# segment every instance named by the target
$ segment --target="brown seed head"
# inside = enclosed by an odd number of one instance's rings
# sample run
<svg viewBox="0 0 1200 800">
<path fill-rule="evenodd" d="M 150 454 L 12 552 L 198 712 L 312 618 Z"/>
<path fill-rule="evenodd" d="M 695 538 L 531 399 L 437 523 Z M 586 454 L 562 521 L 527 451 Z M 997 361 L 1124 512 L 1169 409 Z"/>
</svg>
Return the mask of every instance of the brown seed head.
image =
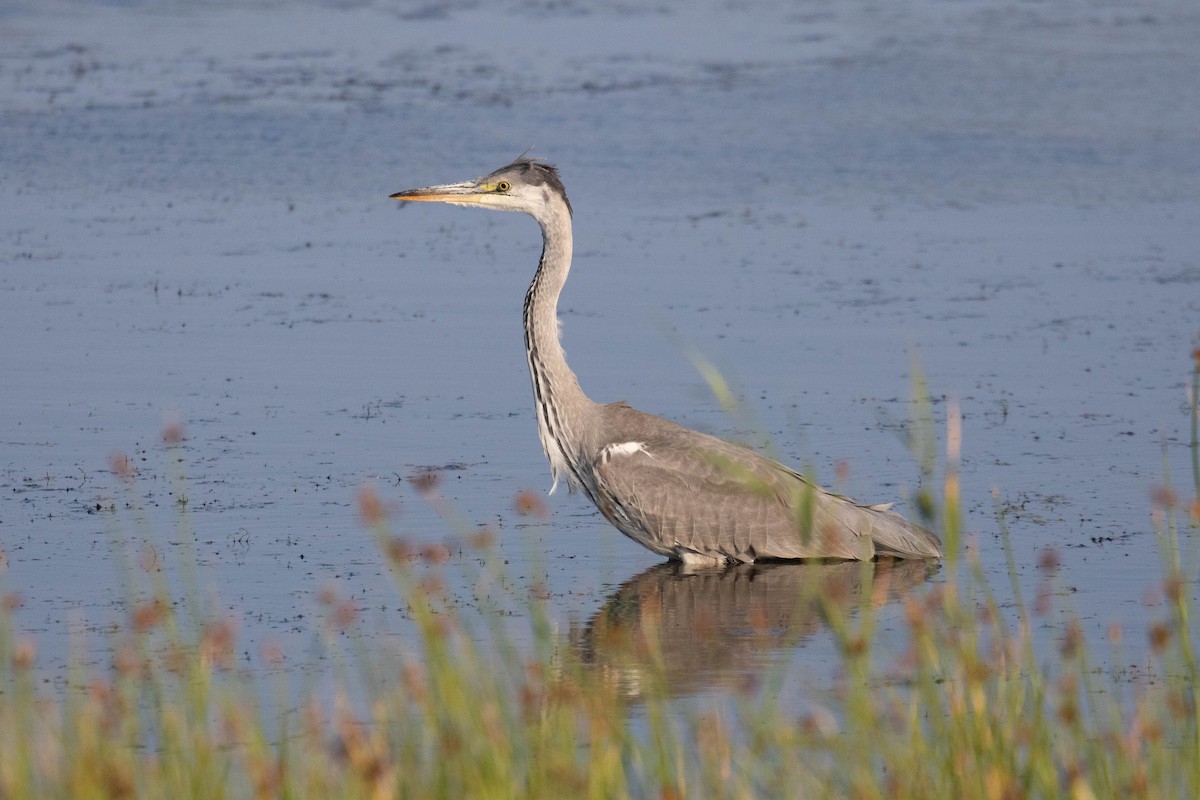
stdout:
<svg viewBox="0 0 1200 800">
<path fill-rule="evenodd" d="M 1161 653 L 1168 645 L 1171 635 L 1170 627 L 1163 623 L 1158 623 L 1150 627 L 1149 636 L 1150 643 L 1152 650 L 1156 653 Z"/>
<path fill-rule="evenodd" d="M 1034 614 L 1041 615 L 1047 614 L 1051 609 L 1052 603 L 1052 593 L 1050 585 L 1047 581 L 1043 581 L 1038 584 L 1034 605 Z"/>
<path fill-rule="evenodd" d="M 101 703 L 108 702 L 113 696 L 113 690 L 111 685 L 103 680 L 95 677 L 88 685 L 88 693 L 92 698 Z"/>
<path fill-rule="evenodd" d="M 1064 725 L 1071 726 L 1075 724 L 1079 718 L 1079 711 L 1078 706 L 1073 698 L 1068 698 L 1063 701 L 1058 709 L 1058 718 Z"/>
<path fill-rule="evenodd" d="M 428 495 L 434 492 L 440 478 L 435 470 L 426 470 L 410 476 L 409 481 L 422 495 Z"/>
<path fill-rule="evenodd" d="M 548 518 L 549 514 L 548 508 L 540 496 L 536 493 L 529 490 L 522 490 L 517 493 L 514 501 L 514 505 L 517 512 L 523 516 L 535 516 L 543 520 Z"/>
<path fill-rule="evenodd" d="M 375 526 L 382 523 L 386 520 L 386 514 L 384 506 L 374 486 L 366 484 L 358 488 L 357 497 L 360 517 L 366 526 Z"/>
<path fill-rule="evenodd" d="M 480 527 L 478 530 L 467 538 L 467 545 L 473 549 L 487 549 L 493 547 L 497 537 L 493 528 L 485 525 Z"/>
<path fill-rule="evenodd" d="M 926 612 L 925 606 L 918 600 L 910 596 L 905 598 L 903 602 L 905 617 L 910 628 L 916 631 L 922 630 L 925 626 Z"/>
<path fill-rule="evenodd" d="M 32 639 L 26 638 L 21 638 L 17 643 L 12 656 L 12 663 L 14 668 L 18 670 L 27 670 L 31 669 L 36 659 L 36 648 Z"/>
<path fill-rule="evenodd" d="M 866 638 L 860 636 L 848 637 L 844 645 L 845 654 L 852 658 L 864 656 L 868 650 Z"/>
<path fill-rule="evenodd" d="M 106 796 L 116 798 L 128 798 L 135 797 L 137 784 L 134 779 L 132 768 L 126 763 L 116 762 L 109 765 L 103 772 L 104 792 Z"/>
<path fill-rule="evenodd" d="M 430 597 L 442 597 L 445 593 L 445 585 L 441 578 L 435 575 L 430 575 L 423 578 L 418 584 L 421 591 L 426 595 Z"/>
<path fill-rule="evenodd" d="M 1156 507 L 1169 510 L 1176 507 L 1179 499 L 1177 494 L 1172 488 L 1164 486 L 1154 487 L 1151 496 L 1152 502 Z"/>
<path fill-rule="evenodd" d="M 397 563 L 409 560 L 413 558 L 415 554 L 414 548 L 405 540 L 398 537 L 389 537 L 384 546 L 385 554 L 390 561 Z"/>
<path fill-rule="evenodd" d="M 122 480 L 128 482 L 133 480 L 135 476 L 135 470 L 128 455 L 123 453 L 113 453 L 110 457 L 110 468 L 115 475 Z"/>
<path fill-rule="evenodd" d="M 405 664 L 401 674 L 403 686 L 410 697 L 419 703 L 425 699 L 426 693 L 426 682 L 424 673 L 420 666 L 410 662 Z"/>
<path fill-rule="evenodd" d="M 193 653 L 188 650 L 183 644 L 177 642 L 169 644 L 163 656 L 165 666 L 168 671 L 176 675 L 182 675 L 186 673 L 190 667 L 195 663 L 192 657 Z"/>
<path fill-rule="evenodd" d="M 163 443 L 170 445 L 177 444 L 185 440 L 185 433 L 182 424 L 178 422 L 170 422 L 164 428 L 162 432 Z"/>
<path fill-rule="evenodd" d="M 1045 570 L 1055 570 L 1060 566 L 1061 560 L 1058 551 L 1052 547 L 1042 548 L 1039 554 L 1038 568 Z"/>
<path fill-rule="evenodd" d="M 1191 717 L 1194 713 L 1193 706 L 1193 702 L 1190 693 L 1179 689 L 1175 689 L 1168 692 L 1166 697 L 1168 710 L 1174 719 L 1179 720 Z"/>
<path fill-rule="evenodd" d="M 123 642 L 114 652 L 113 656 L 114 668 L 118 675 L 128 678 L 135 677 L 142 671 L 143 663 L 135 647 L 129 642 Z"/>
<path fill-rule="evenodd" d="M 438 565 L 444 564 L 450 560 L 451 554 L 450 550 L 445 544 L 430 544 L 422 547 L 420 553 L 421 558 L 429 564 Z"/>
<path fill-rule="evenodd" d="M 1083 641 L 1082 629 L 1077 621 L 1073 620 L 1067 624 L 1061 644 L 1061 653 L 1063 657 L 1067 659 L 1074 658 L 1080 651 Z"/>
<path fill-rule="evenodd" d="M 351 627 L 358 618 L 359 612 L 356 606 L 348 601 L 340 604 L 335 608 L 333 620 L 335 627 L 339 630 L 345 630 Z"/>
<path fill-rule="evenodd" d="M 207 660 L 220 666 L 228 666 L 232 664 L 235 639 L 235 632 L 233 624 L 227 620 L 218 620 L 205 625 L 201 641 L 201 655 Z"/>
<path fill-rule="evenodd" d="M 166 616 L 166 606 L 161 600 L 155 599 L 150 601 L 141 603 L 135 606 L 131 615 L 134 631 L 144 632 L 158 626 Z"/>
<path fill-rule="evenodd" d="M 1183 579 L 1176 573 L 1164 580 L 1164 593 L 1167 598 L 1174 603 L 1179 603 L 1183 601 L 1185 596 L 1184 592 L 1185 586 Z"/>
</svg>

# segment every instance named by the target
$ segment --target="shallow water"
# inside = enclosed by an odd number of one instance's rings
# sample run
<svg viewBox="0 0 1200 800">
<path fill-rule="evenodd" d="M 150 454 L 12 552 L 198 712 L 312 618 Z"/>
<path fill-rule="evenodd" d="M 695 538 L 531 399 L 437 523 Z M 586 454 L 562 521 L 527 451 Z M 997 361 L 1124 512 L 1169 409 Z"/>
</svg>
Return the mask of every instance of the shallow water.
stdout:
<svg viewBox="0 0 1200 800">
<path fill-rule="evenodd" d="M 1189 94 L 1200 64 L 1200 17 L 1189 2 L 1165 2 L 1140 15 L 1117 3 L 797 4 L 665 4 L 639 14 L 620 4 L 351 4 L 15 3 L 0 12 L 0 368 L 0 542 L 9 559 L 4 584 L 24 599 L 17 622 L 35 638 L 47 676 L 62 681 L 70 628 L 86 629 L 96 662 L 123 603 L 109 551 L 114 528 L 173 563 L 182 509 L 197 532 L 203 597 L 238 620 L 248 667 L 266 640 L 305 660 L 325 586 L 361 604 L 370 626 L 405 633 L 379 555 L 356 518 L 355 491 L 368 482 L 393 506 L 396 531 L 426 541 L 461 535 L 401 479 L 428 468 L 441 469 L 440 492 L 465 521 L 492 526 L 516 586 L 544 585 L 563 631 L 595 631 L 630 592 L 720 606 L 724 590 L 684 582 L 614 531 L 579 497 L 552 495 L 547 520 L 516 513 L 516 492 L 550 486 L 532 415 L 518 313 L 539 250 L 536 225 L 522 217 L 389 203 L 391 191 L 485 174 L 527 148 L 559 164 L 575 209 L 576 266 L 560 307 L 568 353 L 586 391 L 723 435 L 761 442 L 831 483 L 865 501 L 904 500 L 919 475 L 897 424 L 908 416 L 910 352 L 919 354 L 942 421 L 947 396 L 964 409 L 963 490 L 972 542 L 999 592 L 1009 591 L 991 491 L 1007 511 L 1026 598 L 1053 576 L 1060 609 L 1079 613 L 1097 645 L 1114 622 L 1138 632 L 1161 612 L 1150 498 L 1168 463 L 1179 484 L 1188 479 L 1185 383 L 1199 327 L 1200 113 Z M 722 692 L 751 664 L 795 660 L 799 683 L 830 671 L 828 636 L 727 636 L 688 691 Z M 749 419 L 725 416 L 664 329 L 675 331 L 715 361 L 743 396 Z M 112 452 L 129 453 L 140 475 L 130 495 L 108 471 Z M 184 506 L 161 431 L 180 423 Z M 1043 548 L 1059 551 L 1054 576 L 1037 567 Z M 1062 617 L 1049 614 L 1039 634 L 1051 642 Z M 148 529 L 130 508 L 145 504 Z"/>
</svg>

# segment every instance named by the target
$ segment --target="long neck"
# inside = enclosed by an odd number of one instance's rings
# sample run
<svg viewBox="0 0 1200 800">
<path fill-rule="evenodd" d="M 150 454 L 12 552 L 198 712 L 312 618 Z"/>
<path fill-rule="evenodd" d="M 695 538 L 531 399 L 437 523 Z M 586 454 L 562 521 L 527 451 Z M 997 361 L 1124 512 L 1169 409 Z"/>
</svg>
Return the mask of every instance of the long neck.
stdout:
<svg viewBox="0 0 1200 800">
<path fill-rule="evenodd" d="M 539 217 L 544 243 L 540 263 L 525 298 L 523 319 L 528 362 L 532 381 L 541 442 L 550 464 L 556 487 L 559 478 L 566 477 L 570 486 L 586 488 L 588 483 L 581 471 L 581 437 L 585 421 L 593 405 L 580 388 L 577 378 L 568 365 L 560 342 L 557 309 L 558 298 L 569 273 L 572 255 L 570 212 L 563 206 Z"/>
</svg>

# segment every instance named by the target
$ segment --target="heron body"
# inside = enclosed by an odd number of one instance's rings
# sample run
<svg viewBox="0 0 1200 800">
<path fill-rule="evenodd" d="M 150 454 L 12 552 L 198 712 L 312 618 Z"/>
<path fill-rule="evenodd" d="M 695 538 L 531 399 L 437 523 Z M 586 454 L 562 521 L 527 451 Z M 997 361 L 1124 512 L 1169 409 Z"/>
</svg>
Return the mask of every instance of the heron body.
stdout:
<svg viewBox="0 0 1200 800">
<path fill-rule="evenodd" d="M 792 469 L 751 450 L 636 410 L 624 403 L 599 404 L 586 397 L 568 364 L 559 339 L 557 303 L 572 260 L 572 209 L 554 166 L 523 158 L 480 179 L 399 192 L 391 197 L 402 201 L 439 202 L 525 212 L 539 223 L 543 237 L 543 253 L 524 302 L 525 342 L 541 442 L 556 484 L 561 480 L 586 494 L 615 528 L 652 551 L 684 563 L 712 564 L 773 559 L 829 558 L 863 560 L 879 555 L 907 558 L 940 558 L 941 541 L 932 533 L 882 506 L 862 505 L 846 497 L 823 490 Z"/>
</svg>

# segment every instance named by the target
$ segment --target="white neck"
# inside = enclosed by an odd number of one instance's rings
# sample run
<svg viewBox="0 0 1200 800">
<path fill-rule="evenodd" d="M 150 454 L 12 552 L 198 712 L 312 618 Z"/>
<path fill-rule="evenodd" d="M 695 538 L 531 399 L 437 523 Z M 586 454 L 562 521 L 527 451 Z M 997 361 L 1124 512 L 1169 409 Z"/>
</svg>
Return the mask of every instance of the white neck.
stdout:
<svg viewBox="0 0 1200 800">
<path fill-rule="evenodd" d="M 526 295 L 524 310 L 525 343 L 532 382 L 541 443 L 550 463 L 555 489 L 560 477 L 566 477 L 571 488 L 587 488 L 589 481 L 582 471 L 583 454 L 579 451 L 582 431 L 572 427 L 583 422 L 593 404 L 582 391 L 575 375 L 567 364 L 559 336 L 557 302 L 571 266 L 572 251 L 570 214 L 565 203 L 556 203 L 536 216 L 543 233 L 543 253 L 536 273 Z"/>
</svg>

